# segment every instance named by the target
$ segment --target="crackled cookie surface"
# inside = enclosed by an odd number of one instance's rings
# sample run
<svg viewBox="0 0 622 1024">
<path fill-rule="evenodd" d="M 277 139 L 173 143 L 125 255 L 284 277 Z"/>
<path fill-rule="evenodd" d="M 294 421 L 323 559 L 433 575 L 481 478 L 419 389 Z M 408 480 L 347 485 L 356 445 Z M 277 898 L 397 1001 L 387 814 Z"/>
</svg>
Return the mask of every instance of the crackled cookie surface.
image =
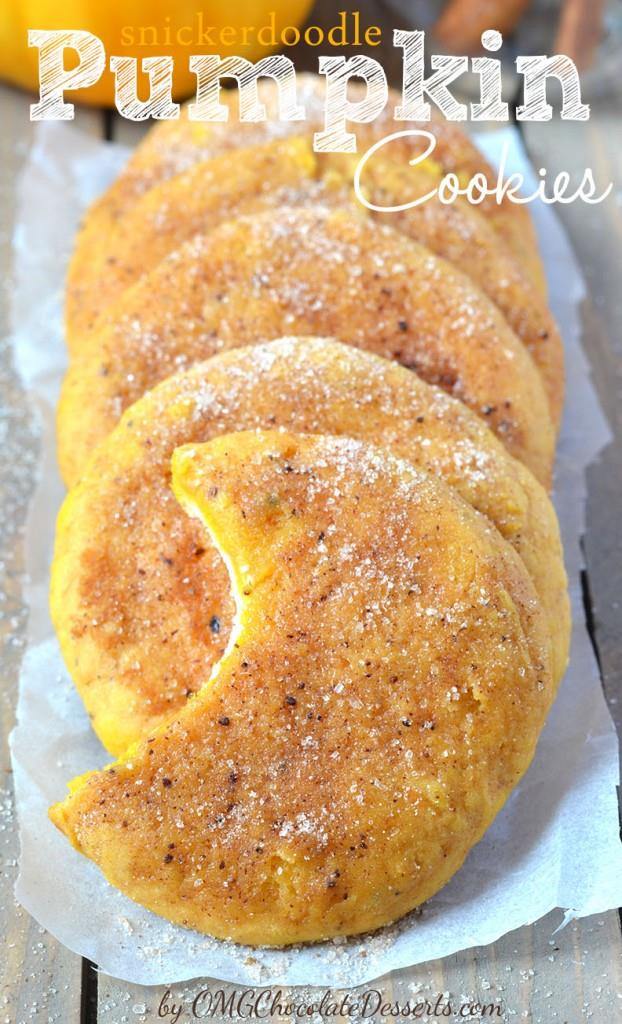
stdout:
<svg viewBox="0 0 622 1024">
<path fill-rule="evenodd" d="M 78 479 L 90 451 L 112 428 L 125 408 L 161 379 L 218 351 L 288 334 L 325 334 L 396 360 L 461 399 L 488 422 L 510 450 L 547 485 L 550 479 L 554 448 L 554 431 L 545 389 L 534 361 L 494 305 L 461 273 L 399 233 L 343 209 L 279 209 L 225 223 L 206 236 L 196 236 L 166 258 L 117 301 L 83 357 L 74 359 L 65 381 L 59 411 L 59 458 L 65 479 L 70 485 Z"/>
<path fill-rule="evenodd" d="M 357 157 L 313 153 L 309 139 L 295 137 L 241 150 L 205 161 L 147 191 L 108 232 L 79 236 L 67 283 L 67 343 L 78 356 L 89 346 L 89 333 L 113 301 L 171 251 L 198 232 L 205 233 L 233 216 L 281 206 L 350 205 L 355 201 L 351 183 Z M 554 421 L 559 421 L 563 399 L 564 378 L 562 345 L 557 328 L 544 303 L 499 236 L 476 208 L 465 201 L 445 206 L 434 196 L 410 210 L 375 216 L 447 260 L 464 273 L 498 306 L 519 338 L 526 344 L 544 378 Z M 431 194 L 436 176 L 424 167 L 411 167 L 388 146 L 368 164 L 361 183 L 369 201 L 386 207 Z"/>
<path fill-rule="evenodd" d="M 183 107 L 181 119 L 156 124 L 135 151 L 119 177 L 89 211 L 79 243 L 87 254 L 92 238 L 105 236 L 125 215 L 137 199 L 154 186 L 185 171 L 197 163 L 225 153 L 245 147 L 264 143 L 270 139 L 300 134 L 309 138 L 324 127 L 324 78 L 316 75 L 297 75 L 299 102 L 306 107 L 306 121 L 280 122 L 278 118 L 278 92 L 273 81 L 265 80 L 259 83 L 259 96 L 267 111 L 266 122 L 239 121 L 237 90 L 221 90 L 221 101 L 230 111 L 226 122 L 193 122 L 188 119 L 188 107 Z M 436 137 L 436 149 L 425 165 L 437 182 L 447 172 L 456 173 L 463 187 L 477 173 L 494 186 L 496 175 L 481 153 L 459 126 L 433 114 L 432 122 L 396 122 L 393 116 L 395 107 L 401 103 L 401 96 L 391 89 L 385 110 L 373 123 L 354 126 L 358 140 L 358 153 L 362 154 L 374 143 L 400 130 L 409 129 L 431 130 Z M 513 253 L 530 280 L 541 294 L 545 292 L 544 276 L 531 219 L 526 207 L 513 204 L 504 195 L 499 204 L 494 197 L 487 197 L 479 207 L 483 215 Z M 428 147 L 427 139 L 409 136 L 391 144 L 391 150 L 406 169 L 412 157 L 420 157 Z M 349 94 L 354 101 L 364 95 L 364 88 L 351 81 Z"/>
<path fill-rule="evenodd" d="M 523 562 L 510 545 L 446 485 L 382 451 L 351 439 L 249 432 L 176 449 L 172 484 L 186 512 L 196 516 L 228 559 L 238 605 L 236 634 L 208 684 L 177 715 L 110 767 L 75 781 L 70 798 L 50 811 L 55 824 L 126 894 L 170 920 L 240 942 L 279 945 L 365 931 L 392 921 L 433 895 L 457 869 L 527 768 L 553 694 L 549 638 L 540 605 Z"/>
<path fill-rule="evenodd" d="M 567 661 L 569 616 L 565 574 L 555 514 L 544 491 L 525 467 L 511 457 L 477 416 L 464 406 L 396 364 L 327 339 L 290 338 L 227 352 L 163 382 L 126 411 L 120 423 L 95 452 L 78 486 L 68 496 L 59 519 L 52 577 L 51 610 L 64 657 L 103 744 L 116 755 L 185 703 L 188 694 L 200 688 L 231 634 L 232 602 L 225 566 L 200 525 L 182 512 L 170 489 L 170 458 L 175 447 L 242 429 L 280 427 L 299 432 L 350 436 L 374 443 L 440 477 L 483 514 L 519 552 L 535 584 L 552 636 L 554 675 L 558 680 Z"/>
</svg>

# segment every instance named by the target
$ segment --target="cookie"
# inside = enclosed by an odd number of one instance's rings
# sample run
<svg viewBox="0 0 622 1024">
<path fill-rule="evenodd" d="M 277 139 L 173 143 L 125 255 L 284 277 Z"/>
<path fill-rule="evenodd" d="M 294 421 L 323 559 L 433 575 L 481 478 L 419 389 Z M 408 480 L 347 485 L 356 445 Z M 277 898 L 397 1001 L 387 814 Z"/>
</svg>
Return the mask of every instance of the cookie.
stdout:
<svg viewBox="0 0 622 1024">
<path fill-rule="evenodd" d="M 310 139 L 295 137 L 237 151 L 202 162 L 148 190 L 107 233 L 79 235 L 67 278 L 67 344 L 78 357 L 89 344 L 89 334 L 107 308 L 129 287 L 173 250 L 197 233 L 205 233 L 234 216 L 282 206 L 348 205 L 354 202 L 352 182 L 356 157 L 312 153 Z M 499 308 L 518 337 L 526 344 L 544 378 L 555 423 L 559 422 L 563 400 L 564 378 L 562 345 L 557 328 L 545 304 L 486 218 L 465 200 L 446 206 L 434 196 L 411 210 L 374 215 L 462 270 Z M 430 194 L 437 176 L 425 167 L 411 167 L 388 146 L 369 163 L 360 181 L 368 200 L 383 207 Z"/>
<path fill-rule="evenodd" d="M 133 153 L 125 168 L 107 191 L 89 210 L 81 237 L 87 253 L 91 238 L 105 237 L 123 218 L 139 198 L 156 185 L 181 173 L 201 161 L 245 147 L 261 144 L 271 139 L 302 135 L 310 139 L 313 133 L 324 129 L 324 77 L 301 73 L 297 77 L 298 102 L 305 106 L 307 115 L 304 121 L 281 122 L 278 118 L 278 92 L 273 80 L 262 80 L 258 87 L 259 100 L 266 105 L 267 120 L 263 122 L 240 122 L 237 90 L 221 90 L 221 101 L 229 111 L 226 122 L 189 121 L 188 106 L 182 107 L 180 120 L 157 123 Z M 372 123 L 350 126 L 357 136 L 359 156 L 374 144 L 399 131 L 415 129 L 433 133 L 436 140 L 435 151 L 425 162 L 426 171 L 434 176 L 437 185 L 446 173 L 455 173 L 463 188 L 475 175 L 481 175 L 493 188 L 498 176 L 460 126 L 433 113 L 431 122 L 395 121 L 394 110 L 401 102 L 401 94 L 391 89 L 385 110 Z M 478 209 L 508 246 L 534 287 L 544 296 L 546 289 L 544 275 L 531 218 L 526 207 L 514 204 L 504 194 L 498 203 L 494 196 L 485 197 Z M 391 151 L 407 170 L 410 159 L 421 157 L 428 147 L 428 139 L 409 136 L 391 144 Z M 349 96 L 355 101 L 364 95 L 364 86 L 352 81 L 349 87 Z"/>
<path fill-rule="evenodd" d="M 177 449 L 173 459 L 173 488 L 186 511 L 197 517 L 227 561 L 237 601 L 237 625 L 223 657 L 205 686 L 177 715 L 110 767 L 74 781 L 69 798 L 49 812 L 56 825 L 128 896 L 171 921 L 238 942 L 277 946 L 363 932 L 395 920 L 433 895 L 461 865 L 528 766 L 554 690 L 546 625 L 533 585 L 520 557 L 489 523 L 436 478 L 358 440 L 248 431 Z"/>
<path fill-rule="evenodd" d="M 222 350 L 290 333 L 328 335 L 399 361 L 457 397 L 481 415 L 514 454 L 548 487 L 551 475 L 555 434 L 543 381 L 532 358 L 493 304 L 462 274 L 398 232 L 344 209 L 279 209 L 225 223 L 207 235 L 197 235 L 158 264 L 111 307 L 83 357 L 74 359 L 65 382 L 58 413 L 59 459 L 66 482 L 77 481 L 90 451 L 113 427 L 124 409 L 164 377 Z"/>
<path fill-rule="evenodd" d="M 166 380 L 127 410 L 117 426 L 95 451 L 78 486 L 68 495 L 59 518 L 52 575 L 51 612 L 64 656 L 100 740 L 116 756 L 180 708 L 204 682 L 229 639 L 233 614 L 229 581 L 222 560 L 198 523 L 187 516 L 175 501 L 170 486 L 170 459 L 175 448 L 238 430 L 279 428 L 297 432 L 348 436 L 377 445 L 442 479 L 496 527 L 522 557 L 542 605 L 552 640 L 553 671 L 556 682 L 566 667 L 569 639 L 569 610 L 560 540 L 555 515 L 547 495 L 528 470 L 510 456 L 484 423 L 462 404 L 393 362 L 328 339 L 288 338 L 224 353 Z"/>
</svg>

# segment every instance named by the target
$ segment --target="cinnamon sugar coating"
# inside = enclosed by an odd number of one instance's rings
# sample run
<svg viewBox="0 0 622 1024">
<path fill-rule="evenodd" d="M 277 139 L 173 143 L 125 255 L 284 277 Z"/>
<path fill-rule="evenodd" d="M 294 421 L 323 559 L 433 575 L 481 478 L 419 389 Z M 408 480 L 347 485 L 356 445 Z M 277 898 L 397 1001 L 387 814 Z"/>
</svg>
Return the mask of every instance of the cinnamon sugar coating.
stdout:
<svg viewBox="0 0 622 1024">
<path fill-rule="evenodd" d="M 278 94 L 273 80 L 259 82 L 259 99 L 266 105 L 267 121 L 253 123 L 239 121 L 237 90 L 221 90 L 221 102 L 230 109 L 228 121 L 219 123 L 189 121 L 187 106 L 183 107 L 180 120 L 157 123 L 133 153 L 125 168 L 106 192 L 91 208 L 86 218 L 80 241 L 87 253 L 119 223 L 134 203 L 150 189 L 200 162 L 245 147 L 259 145 L 269 140 L 301 135 L 309 138 L 324 127 L 324 78 L 311 74 L 299 74 L 297 78 L 299 101 L 306 106 L 307 119 L 299 122 L 279 122 L 278 117 Z M 460 126 L 434 114 L 431 122 L 396 122 L 393 117 L 394 108 L 402 101 L 397 91 L 390 90 L 388 102 L 382 114 L 373 123 L 355 126 L 360 155 L 373 144 L 400 129 L 421 129 L 434 132 L 437 146 L 426 166 L 439 178 L 449 172 L 456 173 L 463 186 L 476 174 L 482 174 L 491 186 L 496 182 L 496 173 Z M 499 205 L 494 197 L 487 197 L 478 208 L 513 254 L 530 281 L 541 294 L 545 294 L 545 281 L 532 222 L 526 207 L 513 204 L 504 195 Z M 410 137 L 391 144 L 392 156 L 399 159 L 407 171 L 409 160 L 422 154 L 427 147 L 427 140 Z M 349 93 L 354 101 L 362 95 L 364 88 L 352 81 Z"/>
<path fill-rule="evenodd" d="M 291 333 L 328 335 L 399 361 L 462 400 L 485 419 L 514 455 L 524 462 L 546 486 L 550 480 L 555 435 L 542 379 L 531 357 L 494 305 L 462 274 L 400 233 L 349 210 L 317 208 L 312 210 L 280 208 L 225 223 L 207 235 L 194 236 L 127 291 L 111 306 L 83 356 L 74 360 L 65 381 L 59 411 L 59 458 L 66 481 L 77 481 L 90 451 L 113 427 L 124 409 L 162 378 L 225 349 Z"/>
<path fill-rule="evenodd" d="M 67 340 L 70 351 L 79 356 L 89 346 L 89 334 L 109 305 L 172 250 L 197 233 L 205 233 L 234 216 L 283 206 L 348 205 L 355 202 L 352 180 L 357 156 L 313 153 L 310 138 L 292 137 L 223 155 L 192 165 L 189 169 L 154 186 L 136 201 L 109 231 L 79 233 L 67 280 Z M 544 302 L 498 233 L 476 207 L 464 200 L 445 206 L 434 195 L 422 205 L 406 211 L 373 215 L 461 269 L 499 308 L 516 334 L 526 344 L 543 376 L 554 421 L 558 424 L 563 400 L 564 377 L 562 344 L 557 328 Z M 437 174 L 427 166 L 409 167 L 399 142 L 378 152 L 363 174 L 362 186 L 371 202 L 387 207 L 434 191 Z"/>
<path fill-rule="evenodd" d="M 176 447 L 238 430 L 277 427 L 304 433 L 345 435 L 372 443 L 443 479 L 493 524 L 521 555 L 541 601 L 552 640 L 554 678 L 558 680 L 566 666 L 569 637 L 569 610 L 561 546 L 555 514 L 546 493 L 523 465 L 512 458 L 483 422 L 462 404 L 396 364 L 329 339 L 289 338 L 224 353 L 166 380 L 128 409 L 115 429 L 96 449 L 78 486 L 68 495 L 59 518 L 52 576 L 51 609 L 64 657 L 102 743 L 117 756 L 179 707 L 204 683 L 230 636 L 233 608 L 228 577 L 221 559 L 199 523 L 184 514 L 170 491 L 170 457 Z"/>
<path fill-rule="evenodd" d="M 177 496 L 227 555 L 239 603 L 238 631 L 209 683 L 172 719 L 111 767 L 75 781 L 70 798 L 51 809 L 52 819 L 119 889 L 169 920 L 241 942 L 280 945 L 366 931 L 394 920 L 435 893 L 460 866 L 528 766 L 554 691 L 547 624 L 522 559 L 495 529 L 443 483 L 380 450 L 350 439 L 253 432 L 230 435 L 175 451 L 172 480 Z"/>
</svg>

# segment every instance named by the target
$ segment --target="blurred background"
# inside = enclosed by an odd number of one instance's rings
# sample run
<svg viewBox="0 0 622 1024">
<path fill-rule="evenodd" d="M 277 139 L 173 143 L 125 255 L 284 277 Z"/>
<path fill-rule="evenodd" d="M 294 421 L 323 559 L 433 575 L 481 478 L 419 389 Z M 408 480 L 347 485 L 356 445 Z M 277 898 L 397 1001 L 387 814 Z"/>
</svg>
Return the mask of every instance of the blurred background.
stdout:
<svg viewBox="0 0 622 1024">
<path fill-rule="evenodd" d="M 622 0 L 364 0 L 348 7 L 328 0 L 208 0 L 72 0 L 4 0 L 0 6 L 0 79 L 34 91 L 38 82 L 38 50 L 27 46 L 27 29 L 85 29 L 103 40 L 107 53 L 140 57 L 163 53 L 175 57 L 175 98 L 183 98 L 194 91 L 195 78 L 186 67 L 191 53 L 238 54 L 254 61 L 276 48 L 293 58 L 298 68 L 317 70 L 317 54 L 331 51 L 329 45 L 290 44 L 310 24 L 325 32 L 339 22 L 341 12 L 345 10 L 350 25 L 353 11 L 359 12 L 361 28 L 372 24 L 383 28 L 380 46 L 349 46 L 335 51 L 347 55 L 364 51 L 382 61 L 392 84 L 401 84 L 401 51 L 392 47 L 392 28 L 426 29 L 428 52 L 478 53 L 482 30 L 493 28 L 503 32 L 505 44 L 499 56 L 503 57 L 506 99 L 512 100 L 519 84 L 512 65 L 516 54 L 567 53 L 581 69 L 586 95 L 598 97 L 613 89 L 622 69 Z M 97 84 L 70 97 L 76 102 L 102 107 L 114 104 L 114 79 L 108 70 Z M 225 31 L 215 46 L 200 40 L 201 26 Z M 267 26 L 259 40 L 254 32 L 243 38 L 243 26 Z M 284 32 L 288 46 L 271 46 L 271 38 L 279 39 Z M 179 31 L 184 44 L 174 42 Z M 462 82 L 462 88 L 469 93 L 469 83 Z"/>
</svg>

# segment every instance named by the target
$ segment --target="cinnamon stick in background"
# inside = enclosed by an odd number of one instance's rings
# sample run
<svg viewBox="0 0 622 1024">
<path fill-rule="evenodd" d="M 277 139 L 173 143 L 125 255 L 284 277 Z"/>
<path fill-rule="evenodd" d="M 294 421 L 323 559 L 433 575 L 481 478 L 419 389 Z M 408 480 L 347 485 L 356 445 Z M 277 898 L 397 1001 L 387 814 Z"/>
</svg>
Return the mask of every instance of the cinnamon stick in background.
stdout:
<svg viewBox="0 0 622 1024">
<path fill-rule="evenodd" d="M 558 31 L 553 52 L 567 55 L 574 61 L 579 70 L 587 70 L 592 64 L 603 33 L 603 20 L 605 0 L 565 0 L 562 8 Z"/>
<path fill-rule="evenodd" d="M 495 29 L 504 34 L 511 34 L 529 5 L 531 0 L 449 0 L 444 9 L 433 30 L 436 38 L 447 51 L 457 53 L 476 53 L 481 51 L 481 33 L 489 29 Z"/>
</svg>

